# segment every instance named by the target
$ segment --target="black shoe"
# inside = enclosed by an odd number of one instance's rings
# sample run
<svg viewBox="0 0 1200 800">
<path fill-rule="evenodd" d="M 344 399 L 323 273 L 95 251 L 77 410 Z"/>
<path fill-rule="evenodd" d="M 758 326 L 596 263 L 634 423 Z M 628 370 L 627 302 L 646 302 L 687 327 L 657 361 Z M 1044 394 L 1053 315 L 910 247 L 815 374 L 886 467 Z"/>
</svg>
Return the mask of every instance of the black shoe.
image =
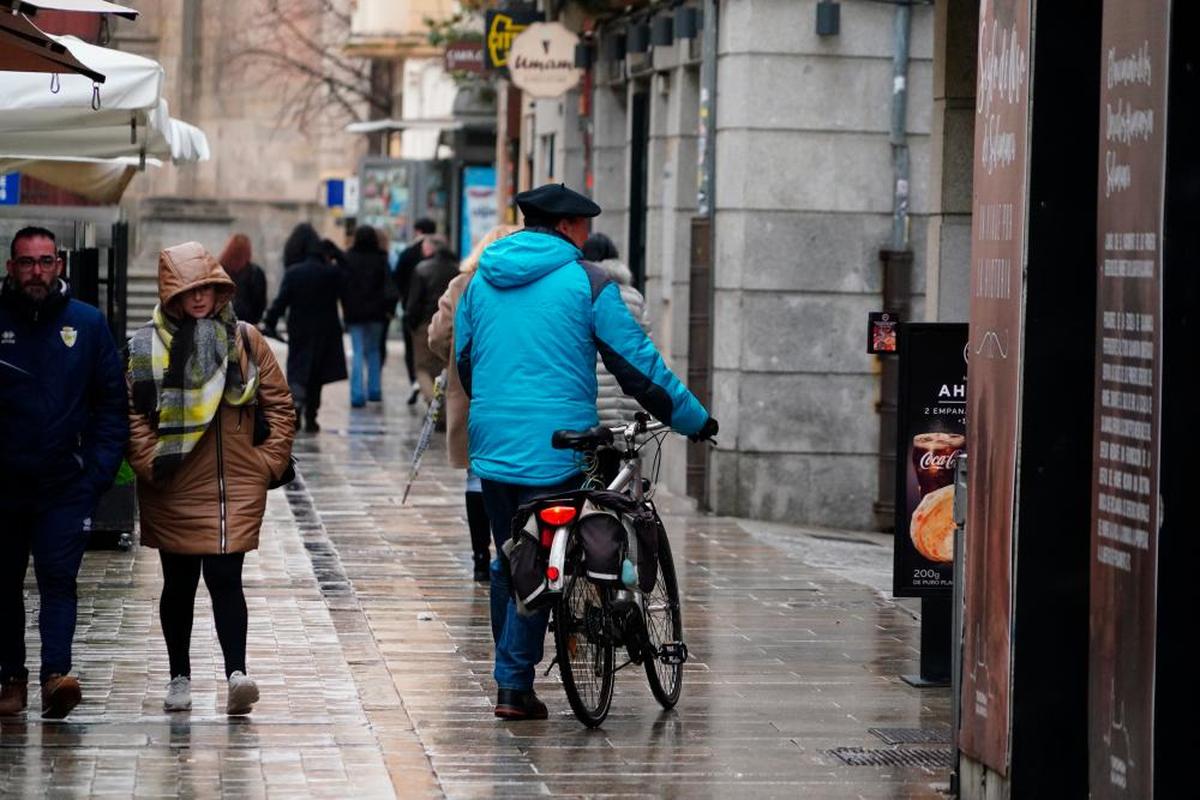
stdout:
<svg viewBox="0 0 1200 800">
<path fill-rule="evenodd" d="M 538 698 L 533 690 L 523 691 L 501 688 L 498 691 L 498 697 L 494 712 L 495 716 L 509 721 L 530 720 L 542 720 L 547 719 L 548 715 L 547 707 Z"/>
<path fill-rule="evenodd" d="M 490 554 L 476 554 L 474 557 L 474 581 L 486 583 L 490 581 Z"/>
<path fill-rule="evenodd" d="M 320 426 L 315 419 L 309 419 L 305 421 L 305 428 L 304 428 L 307 433 L 317 433 L 321 430 Z"/>
<path fill-rule="evenodd" d="M 420 387 L 414 387 L 411 392 L 411 393 L 406 402 L 407 405 L 412 406 L 416 404 L 418 399 L 420 395 Z"/>
</svg>

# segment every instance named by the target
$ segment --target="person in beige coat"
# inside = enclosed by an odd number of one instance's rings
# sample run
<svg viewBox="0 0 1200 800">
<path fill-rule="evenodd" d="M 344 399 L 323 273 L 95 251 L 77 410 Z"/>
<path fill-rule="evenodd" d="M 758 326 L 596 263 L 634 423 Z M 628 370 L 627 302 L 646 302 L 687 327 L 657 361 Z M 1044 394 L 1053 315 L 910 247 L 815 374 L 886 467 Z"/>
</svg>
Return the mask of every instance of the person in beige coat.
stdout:
<svg viewBox="0 0 1200 800">
<path fill-rule="evenodd" d="M 201 244 L 189 242 L 161 251 L 158 270 L 159 305 L 131 340 L 127 379 L 130 403 L 128 461 L 137 475 L 142 544 L 159 550 L 164 582 L 159 611 L 172 675 L 163 708 L 180 712 L 191 708 L 189 651 L 196 589 L 202 572 L 210 594 L 228 682 L 227 714 L 247 714 L 259 695 L 256 683 L 246 675 L 247 610 L 241 580 L 245 553 L 257 548 L 269 484 L 287 471 L 295 428 L 293 404 L 285 377 L 263 336 L 252 326 L 237 321 L 231 304 L 236 286 L 215 258 Z"/>
<path fill-rule="evenodd" d="M 474 565 L 474 579 L 479 582 L 489 582 L 490 549 L 491 535 L 489 522 L 484 508 L 479 478 L 470 471 L 468 460 L 467 420 L 470 401 L 462 385 L 452 352 L 454 341 L 454 320 L 458 302 L 474 274 L 483 250 L 495 241 L 521 228 L 517 226 L 501 225 L 493 228 L 476 244 L 469 255 L 461 262 L 459 275 L 454 278 L 439 298 L 438 308 L 428 326 L 428 345 L 433 354 L 447 363 L 446 412 L 448 457 L 451 467 L 468 470 L 465 500 L 472 545 Z"/>
</svg>

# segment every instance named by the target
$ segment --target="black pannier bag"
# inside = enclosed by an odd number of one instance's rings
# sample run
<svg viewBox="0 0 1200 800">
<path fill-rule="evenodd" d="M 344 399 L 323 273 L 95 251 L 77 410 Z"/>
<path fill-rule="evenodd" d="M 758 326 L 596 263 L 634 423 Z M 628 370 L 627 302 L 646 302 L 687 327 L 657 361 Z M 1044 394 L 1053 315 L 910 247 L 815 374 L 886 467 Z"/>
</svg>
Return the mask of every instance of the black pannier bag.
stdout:
<svg viewBox="0 0 1200 800">
<path fill-rule="evenodd" d="M 542 547 L 538 535 L 525 529 L 525 525 L 530 522 L 533 514 L 532 506 L 520 509 L 514 519 L 509 540 L 502 547 L 508 565 L 512 590 L 521 614 L 528 615 L 548 605 L 557 597 L 557 592 L 550 592 L 546 575 L 549 558 L 549 550 Z"/>
<path fill-rule="evenodd" d="M 632 515 L 633 526 L 637 537 L 636 553 L 639 589 L 645 593 L 651 592 L 656 584 L 658 561 L 658 546 L 661 524 L 656 516 L 650 509 L 641 508 Z"/>
<path fill-rule="evenodd" d="M 578 528 L 584 551 L 584 563 L 586 576 L 595 583 L 615 585 L 621 582 L 621 570 L 627 538 L 626 531 L 617 514 L 606 509 L 597 507 L 590 502 L 584 506 L 583 517 Z"/>
</svg>

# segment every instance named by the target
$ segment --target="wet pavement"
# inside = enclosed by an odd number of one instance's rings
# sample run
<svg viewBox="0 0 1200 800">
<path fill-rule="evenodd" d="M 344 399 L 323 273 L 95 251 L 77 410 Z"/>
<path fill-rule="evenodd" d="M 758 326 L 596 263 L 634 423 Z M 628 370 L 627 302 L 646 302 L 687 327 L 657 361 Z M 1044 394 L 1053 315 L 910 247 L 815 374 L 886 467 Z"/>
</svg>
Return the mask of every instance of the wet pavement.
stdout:
<svg viewBox="0 0 1200 800">
<path fill-rule="evenodd" d="M 0 725 L 0 797 L 435 797 L 939 798 L 947 783 L 949 692 L 909 687 L 898 676 L 916 671 L 919 626 L 909 605 L 897 604 L 884 594 L 891 555 L 884 538 L 870 534 L 815 531 L 696 515 L 684 500 L 659 495 L 681 582 L 685 636 L 690 651 L 681 702 L 673 713 L 659 710 L 639 669 L 619 672 L 612 712 L 600 730 L 587 731 L 573 718 L 554 672 L 538 681 L 539 694 L 551 710 L 545 722 L 502 723 L 492 717 L 491 643 L 486 586 L 473 583 L 462 501 L 463 475 L 445 466 L 443 444 L 436 439 L 407 505 L 399 505 L 421 416 L 403 403 L 399 353 L 390 356 L 386 404 L 349 410 L 344 383 L 327 387 L 321 433 L 297 438 L 300 480 L 286 491 L 272 491 L 260 551 L 248 557 L 245 580 L 250 616 L 249 667 L 264 695 L 251 718 L 231 721 L 223 715 L 224 681 L 207 593 L 199 591 L 192 653 L 194 711 L 170 716 L 160 709 L 168 674 L 156 609 L 161 576 L 154 551 L 88 552 L 81 578 L 76 660 L 85 700 L 66 722 L 45 722 L 36 714 Z M 861 748 L 886 766 L 851 766 L 835 755 L 839 748 Z M 30 665 L 36 665 L 37 635 L 30 636 Z M 887 745 L 884 737 L 925 741 Z"/>
</svg>

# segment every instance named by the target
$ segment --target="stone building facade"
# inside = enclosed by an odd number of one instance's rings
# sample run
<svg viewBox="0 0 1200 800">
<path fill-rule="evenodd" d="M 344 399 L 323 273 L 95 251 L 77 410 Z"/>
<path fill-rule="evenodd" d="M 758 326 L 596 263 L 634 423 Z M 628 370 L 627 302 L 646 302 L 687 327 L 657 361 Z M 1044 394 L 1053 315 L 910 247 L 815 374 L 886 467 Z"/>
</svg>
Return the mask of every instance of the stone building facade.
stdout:
<svg viewBox="0 0 1200 800">
<path fill-rule="evenodd" d="M 717 10 L 715 124 L 701 125 L 703 33 L 630 53 L 608 42 L 656 14 L 674 14 L 669 4 L 647 4 L 641 17 L 602 18 L 593 29 L 592 84 L 559 99 L 523 103 L 519 188 L 552 180 L 589 188 L 604 212 L 593 227 L 612 236 L 627 257 L 644 240 L 643 283 L 658 345 L 681 378 L 707 360 L 712 389 L 711 408 L 722 425 L 719 448 L 709 455 L 705 490 L 709 507 L 721 513 L 856 529 L 875 528 L 880 447 L 880 361 L 864 352 L 867 313 L 882 308 L 880 250 L 890 246 L 892 227 L 892 153 L 889 141 L 893 80 L 893 5 L 841 2 L 840 34 L 820 37 L 815 33 L 816 0 L 719 0 Z M 909 227 L 913 254 L 912 319 L 937 318 L 937 308 L 925 309 L 926 260 L 954 259 L 954 219 L 941 214 L 942 194 L 957 198 L 952 186 L 932 191 L 933 8 L 913 7 L 908 72 L 907 141 L 911 156 Z M 712 246 L 711 354 L 691 352 L 696 316 L 689 309 L 698 181 L 706 134 L 715 138 Z M 664 479 L 675 492 L 688 489 L 686 444 L 676 440 L 665 461 Z M 950 242 L 932 253 L 926 245 L 933 216 Z M 954 275 L 942 283 L 948 319 L 966 302 L 956 305 Z M 579 32 L 590 28 L 569 6 L 558 19 Z"/>
</svg>

